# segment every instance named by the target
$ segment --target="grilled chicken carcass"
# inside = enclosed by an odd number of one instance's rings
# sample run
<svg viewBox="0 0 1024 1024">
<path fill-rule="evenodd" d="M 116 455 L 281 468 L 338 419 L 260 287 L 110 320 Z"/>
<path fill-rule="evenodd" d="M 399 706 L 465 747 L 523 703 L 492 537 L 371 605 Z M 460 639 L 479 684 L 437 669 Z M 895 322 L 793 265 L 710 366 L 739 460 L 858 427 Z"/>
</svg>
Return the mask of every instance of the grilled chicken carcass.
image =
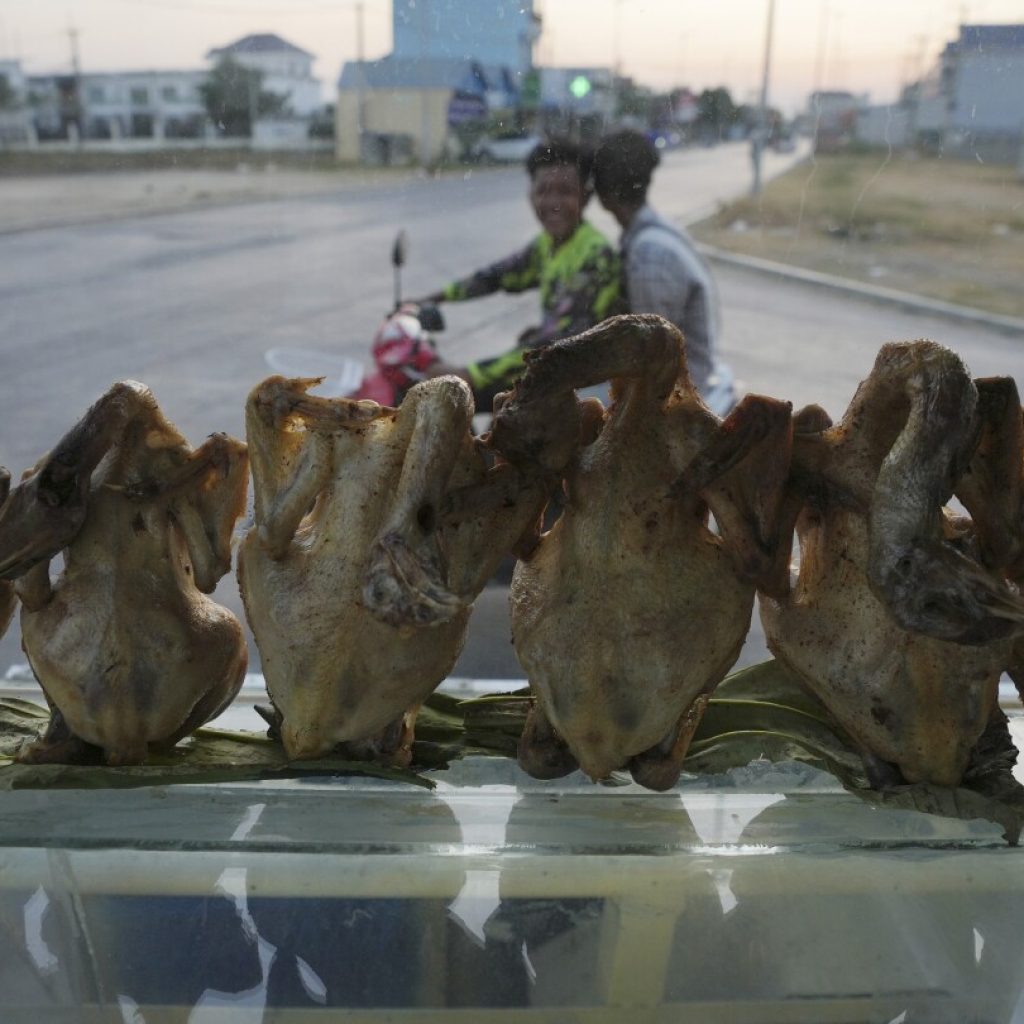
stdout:
<svg viewBox="0 0 1024 1024">
<path fill-rule="evenodd" d="M 238 573 L 248 618 L 260 650 L 265 678 L 286 752 L 292 758 L 315 758 L 339 744 L 348 756 L 408 764 L 414 718 L 419 705 L 447 675 L 460 654 L 473 601 L 504 556 L 538 520 L 551 485 L 545 474 L 503 463 L 488 467 L 481 446 L 469 433 L 474 404 L 467 384 L 451 376 L 425 381 L 411 389 L 397 410 L 364 401 L 317 398 L 306 393 L 317 381 L 271 377 L 252 391 L 247 404 L 247 432 L 255 489 L 255 525 L 240 547 Z M 568 438 L 565 457 L 577 439 Z"/>
<path fill-rule="evenodd" d="M 247 656 L 242 627 L 233 615 L 206 596 L 230 567 L 232 530 L 245 505 L 247 462 L 244 444 L 218 433 L 195 451 L 162 413 L 148 387 L 127 380 L 114 385 L 13 490 L 0 510 L 0 578 L 15 579 L 22 606 L 21 623 L 24 650 L 51 706 L 51 721 L 43 738 L 18 753 L 23 762 L 92 760 L 101 756 L 111 765 L 141 763 L 150 747 L 168 748 L 219 713 L 233 698 L 244 678 Z M 51 583 L 50 560 L 63 551 L 64 571 Z"/>
<path fill-rule="evenodd" d="M 977 552 L 993 532 L 950 514 L 943 507 L 960 481 L 978 513 L 991 512 L 986 498 L 993 490 L 990 465 L 975 455 L 979 435 L 978 392 L 960 358 L 940 345 L 925 341 L 884 346 L 840 424 L 832 426 L 824 412 L 813 407 L 797 415 L 789 500 L 800 546 L 799 574 L 788 593 L 784 583 L 760 602 L 769 650 L 806 683 L 861 746 L 871 779 L 958 785 L 995 704 L 998 682 L 1024 620 L 1024 605 L 1001 571 L 986 565 Z"/>
<path fill-rule="evenodd" d="M 736 660 L 749 626 L 756 580 L 770 575 L 776 558 L 775 523 L 788 467 L 791 424 L 790 403 L 749 395 L 723 422 L 703 405 L 686 372 L 682 337 L 672 325 L 657 316 L 622 316 L 530 356 L 524 376 L 497 406 L 491 443 L 510 459 L 533 450 L 553 419 L 580 418 L 586 443 L 565 470 L 565 511 L 515 571 L 510 595 L 515 648 L 536 699 L 519 745 L 519 764 L 534 777 L 557 777 L 579 767 L 597 781 L 627 766 L 636 781 L 656 790 L 672 787 L 709 695 Z M 579 403 L 573 390 L 611 380 L 613 401 L 607 413 L 594 398 Z M 709 506 L 720 531 L 709 529 Z"/>
</svg>

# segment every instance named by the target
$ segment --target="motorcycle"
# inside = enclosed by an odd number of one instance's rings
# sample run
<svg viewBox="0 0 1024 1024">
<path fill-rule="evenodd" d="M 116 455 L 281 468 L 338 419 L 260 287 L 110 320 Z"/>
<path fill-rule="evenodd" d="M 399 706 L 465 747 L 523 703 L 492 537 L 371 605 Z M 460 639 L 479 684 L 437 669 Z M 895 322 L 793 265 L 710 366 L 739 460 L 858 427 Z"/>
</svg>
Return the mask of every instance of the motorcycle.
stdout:
<svg viewBox="0 0 1024 1024">
<path fill-rule="evenodd" d="M 363 366 L 355 359 L 319 350 L 277 347 L 266 350 L 265 359 L 271 369 L 285 376 L 296 377 L 323 377 L 323 382 L 311 391 L 322 396 L 373 400 L 382 405 L 397 407 L 408 390 L 419 381 L 426 378 L 428 369 L 440 359 L 432 333 L 444 331 L 445 325 L 440 309 L 435 305 L 403 302 L 401 296 L 401 269 L 406 260 L 406 240 L 404 231 L 399 233 L 393 245 L 391 258 L 394 274 L 394 306 L 375 334 L 371 349 L 374 363 L 374 371 L 365 375 Z"/>
<path fill-rule="evenodd" d="M 391 256 L 394 278 L 394 304 L 375 334 L 371 347 L 374 369 L 367 375 L 358 360 L 328 352 L 299 348 L 271 348 L 265 354 L 266 363 L 276 372 L 289 377 L 323 377 L 324 381 L 310 392 L 323 396 L 373 400 L 382 405 L 397 407 L 408 390 L 427 376 L 427 371 L 440 359 L 433 335 L 445 331 L 445 322 L 439 307 L 433 304 L 403 302 L 401 295 L 401 270 L 406 260 L 406 235 L 400 230 L 393 245 Z M 717 415 L 725 417 L 744 391 L 726 363 L 718 363 L 704 401 Z M 580 397 L 597 396 L 607 406 L 610 401 L 609 385 L 602 384 L 578 391 Z M 479 433 L 487 429 L 490 418 L 488 410 L 478 410 L 473 429 Z"/>
</svg>

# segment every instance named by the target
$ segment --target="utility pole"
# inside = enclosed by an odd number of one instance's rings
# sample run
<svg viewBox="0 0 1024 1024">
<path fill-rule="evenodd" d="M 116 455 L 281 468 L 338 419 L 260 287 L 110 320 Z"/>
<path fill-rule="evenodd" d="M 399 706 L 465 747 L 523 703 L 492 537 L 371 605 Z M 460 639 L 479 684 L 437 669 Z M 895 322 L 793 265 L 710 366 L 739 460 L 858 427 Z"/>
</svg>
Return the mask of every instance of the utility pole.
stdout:
<svg viewBox="0 0 1024 1024">
<path fill-rule="evenodd" d="M 247 78 L 250 138 L 250 149 L 255 136 L 258 107 L 259 78 L 255 68 L 243 67 Z"/>
<path fill-rule="evenodd" d="M 613 69 L 611 114 L 613 121 L 618 119 L 619 93 L 622 70 L 620 41 L 621 5 L 622 0 L 612 0 L 613 6 Z"/>
<path fill-rule="evenodd" d="M 762 81 L 759 109 L 758 126 L 755 130 L 755 136 L 752 142 L 753 180 L 752 195 L 756 196 L 760 195 L 762 188 L 761 166 L 763 150 L 767 141 L 768 123 L 768 99 L 775 0 L 768 0 L 768 8 Z"/>
<path fill-rule="evenodd" d="M 355 6 L 356 24 L 357 61 L 359 66 L 357 101 L 357 131 L 359 150 L 359 160 L 362 161 L 364 149 L 364 135 L 366 131 L 365 85 L 364 10 L 363 0 L 357 0 Z"/>
<path fill-rule="evenodd" d="M 824 0 L 819 14 L 819 31 L 816 51 L 815 66 L 812 92 L 820 92 L 823 86 L 825 75 L 825 57 L 827 50 L 828 33 L 831 10 L 829 0 Z"/>
<path fill-rule="evenodd" d="M 430 118 L 429 95 L 427 88 L 422 86 L 420 96 L 420 163 L 424 169 L 428 168 L 432 162 L 432 138 Z M 429 31 L 428 18 L 428 0 L 421 0 L 417 5 L 418 17 L 419 43 L 421 60 L 425 63 L 428 50 Z"/>
<path fill-rule="evenodd" d="M 81 99 L 81 73 L 79 49 L 78 43 L 79 31 L 73 24 L 69 24 L 67 31 L 70 43 L 73 92 L 68 112 L 69 118 L 74 124 L 76 136 L 76 141 L 80 143 L 83 135 L 82 116 L 83 109 Z"/>
<path fill-rule="evenodd" d="M 831 7 L 829 0 L 824 0 L 820 10 L 819 23 L 819 30 L 816 53 L 811 106 L 809 113 L 813 114 L 812 152 L 816 150 L 817 139 L 821 117 L 821 94 L 826 78 L 826 57 L 828 45 L 828 36 Z"/>
<path fill-rule="evenodd" d="M 80 60 L 78 44 L 79 32 L 73 25 L 69 25 L 67 32 L 69 37 L 71 52 L 71 62 L 72 72 L 77 85 L 80 75 Z"/>
</svg>

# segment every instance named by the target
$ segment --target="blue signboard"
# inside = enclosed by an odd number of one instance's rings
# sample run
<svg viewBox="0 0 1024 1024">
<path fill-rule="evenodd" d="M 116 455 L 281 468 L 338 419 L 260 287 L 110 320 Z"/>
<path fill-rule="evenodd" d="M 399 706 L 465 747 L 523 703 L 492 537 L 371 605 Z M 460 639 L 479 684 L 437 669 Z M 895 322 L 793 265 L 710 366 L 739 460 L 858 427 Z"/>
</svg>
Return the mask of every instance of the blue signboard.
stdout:
<svg viewBox="0 0 1024 1024">
<path fill-rule="evenodd" d="M 455 92 L 449 102 L 447 120 L 449 125 L 453 126 L 482 119 L 486 116 L 487 107 L 483 98 L 474 94 Z"/>
</svg>

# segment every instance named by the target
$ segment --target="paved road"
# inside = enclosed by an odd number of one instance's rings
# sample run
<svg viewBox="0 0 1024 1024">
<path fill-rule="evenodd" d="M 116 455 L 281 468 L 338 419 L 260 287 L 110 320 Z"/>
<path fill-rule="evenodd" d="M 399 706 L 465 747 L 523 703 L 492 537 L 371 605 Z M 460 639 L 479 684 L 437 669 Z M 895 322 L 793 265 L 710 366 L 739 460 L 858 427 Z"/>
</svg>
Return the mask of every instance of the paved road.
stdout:
<svg viewBox="0 0 1024 1024">
<path fill-rule="evenodd" d="M 520 168 L 395 181 L 374 188 L 343 182 L 331 193 L 149 217 L 136 217 L 0 236 L 0 337 L 4 338 L 3 425 L 0 435 L 0 464 L 18 468 L 32 463 L 64 424 L 116 378 L 133 377 L 149 383 L 173 420 L 191 437 L 217 430 L 241 431 L 244 395 L 266 371 L 262 353 L 273 346 L 307 346 L 365 359 L 372 334 L 392 299 L 389 253 L 396 229 L 405 227 L 410 240 L 410 262 L 405 274 L 406 295 L 419 294 L 525 244 L 536 228 L 525 202 L 526 177 Z M 673 153 L 658 184 L 658 200 L 676 216 L 689 217 L 745 187 L 748 163 L 742 146 Z M 516 335 L 535 313 L 535 294 L 450 307 L 450 329 L 443 346 L 454 360 L 487 353 Z M 96 188 L 92 175 L 63 179 L 91 205 Z M 23 181 L 10 197 L 0 180 L 0 202 L 26 203 Z M 595 201 L 588 212 L 613 236 L 615 227 Z M 775 157 L 779 167 L 793 158 Z"/>
<path fill-rule="evenodd" d="M 322 348 L 361 358 L 392 293 L 388 254 L 395 229 L 405 227 L 411 242 L 405 294 L 423 292 L 525 242 L 534 229 L 525 205 L 525 177 L 519 169 L 363 187 L 340 185 L 333 193 L 0 236 L 0 336 L 4 358 L 0 394 L 0 463 L 17 470 L 32 464 L 113 380 L 130 376 L 150 384 L 168 415 L 196 442 L 215 429 L 241 434 L 244 395 L 266 373 L 263 354 L 269 347 L 287 345 Z M 883 340 L 931 336 L 961 350 L 978 374 L 1018 372 L 1017 344 L 998 334 L 921 318 L 728 269 L 719 274 L 724 309 L 726 354 L 748 388 L 841 411 Z M 746 187 L 749 170 L 745 148 L 725 147 L 672 154 L 659 173 L 654 200 L 681 222 Z M 455 361 L 491 352 L 531 320 L 537 298 L 529 295 L 448 307 L 449 331 L 441 343 Z M 503 595 L 500 590 L 486 594 L 459 672 L 497 677 L 518 675 L 503 617 Z M 16 628 L 0 644 L 0 668 L 21 659 Z M 218 590 L 218 598 L 237 608 L 237 596 L 229 580 Z M 594 203 L 593 219 L 612 235 L 614 227 Z M 757 657 L 756 634 L 744 658 Z"/>
<path fill-rule="evenodd" d="M 868 374 L 879 347 L 885 342 L 929 338 L 944 343 L 962 354 L 976 376 L 1013 375 L 1024 390 L 1024 347 L 1021 339 L 936 318 L 918 316 L 797 284 L 783 283 L 754 273 L 719 269 L 717 275 L 723 306 L 725 333 L 724 354 L 749 392 L 761 392 L 792 401 L 795 408 L 817 401 L 836 419 L 842 414 L 860 381 Z M 516 672 L 515 656 L 508 648 L 508 634 L 502 593 L 488 592 L 481 598 L 488 613 L 473 620 L 471 641 L 455 671 L 472 677 L 493 664 L 492 675 L 503 676 Z M 736 668 L 756 663 L 769 656 L 755 611 L 754 623 Z"/>
</svg>

